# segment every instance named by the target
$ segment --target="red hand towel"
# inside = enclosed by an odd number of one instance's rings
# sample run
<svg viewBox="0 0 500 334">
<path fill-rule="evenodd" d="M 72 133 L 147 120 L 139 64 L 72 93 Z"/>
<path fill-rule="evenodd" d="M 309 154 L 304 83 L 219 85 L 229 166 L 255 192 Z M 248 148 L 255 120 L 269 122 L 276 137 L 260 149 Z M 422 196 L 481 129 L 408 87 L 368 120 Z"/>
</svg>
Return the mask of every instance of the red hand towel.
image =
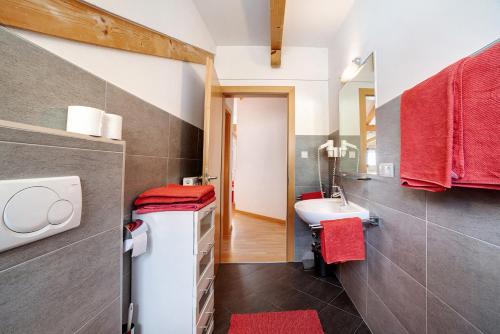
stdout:
<svg viewBox="0 0 500 334">
<path fill-rule="evenodd" d="M 454 124 L 460 127 L 460 118 L 454 123 L 455 117 L 460 117 L 454 113 L 455 99 L 454 91 L 458 70 L 466 59 L 462 59 L 458 62 L 449 66 L 437 74 L 403 93 L 401 100 L 401 154 L 400 167 L 401 183 L 404 187 L 423 189 L 434 192 L 441 191 L 451 187 L 451 181 L 452 169 L 456 169 L 459 175 L 461 172 L 461 168 L 460 133 L 459 129 L 455 130 L 456 136 L 454 138 Z M 452 163 L 454 154 L 457 158 L 455 160 L 456 166 Z M 454 143 L 458 144 L 454 152 Z"/>
<path fill-rule="evenodd" d="M 495 189 L 500 190 L 500 145 L 497 137 L 500 133 L 500 42 L 477 55 L 467 59 L 458 73 L 458 78 L 456 87 L 457 107 L 455 112 L 461 115 L 463 126 L 463 172 L 451 181 L 453 186 Z"/>
<path fill-rule="evenodd" d="M 355 260 L 365 260 L 365 247 L 362 222 L 360 218 L 354 217 L 356 218 L 347 218 L 334 220 L 322 221 L 323 230 L 321 233 L 321 250 L 324 261 L 328 264 L 333 263 L 350 261 Z"/>
<path fill-rule="evenodd" d="M 322 192 L 311 192 L 307 193 L 303 193 L 300 197 L 302 201 L 303 200 L 318 199 L 323 198 Z"/>
<path fill-rule="evenodd" d="M 151 197 L 165 197 L 180 198 L 184 198 L 188 197 L 194 200 L 198 200 L 205 195 L 210 192 L 214 191 L 213 185 L 193 186 L 185 186 L 174 184 L 169 184 L 169 185 L 161 187 L 150 189 L 144 192 L 138 196 L 138 198 Z"/>
</svg>

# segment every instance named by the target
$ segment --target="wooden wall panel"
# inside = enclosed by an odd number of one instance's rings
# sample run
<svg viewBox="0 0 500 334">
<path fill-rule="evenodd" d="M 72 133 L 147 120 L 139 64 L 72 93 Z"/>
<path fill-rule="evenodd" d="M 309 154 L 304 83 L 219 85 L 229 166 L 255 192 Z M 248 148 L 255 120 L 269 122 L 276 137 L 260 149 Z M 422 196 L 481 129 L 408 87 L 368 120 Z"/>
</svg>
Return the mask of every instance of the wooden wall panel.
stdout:
<svg viewBox="0 0 500 334">
<path fill-rule="evenodd" d="M 207 51 L 150 29 L 88 4 L 75 0 L 0 0 L 0 23 L 5 25 L 90 44 L 172 59 L 206 65 L 206 57 L 213 58 L 213 54 Z"/>
</svg>

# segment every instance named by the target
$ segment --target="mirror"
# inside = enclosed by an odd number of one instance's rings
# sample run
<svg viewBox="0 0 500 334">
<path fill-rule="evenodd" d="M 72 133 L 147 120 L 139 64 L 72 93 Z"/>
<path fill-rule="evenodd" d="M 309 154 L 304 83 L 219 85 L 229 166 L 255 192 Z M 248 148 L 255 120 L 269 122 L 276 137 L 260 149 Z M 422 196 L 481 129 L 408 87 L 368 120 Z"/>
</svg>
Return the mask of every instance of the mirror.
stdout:
<svg viewBox="0 0 500 334">
<path fill-rule="evenodd" d="M 341 173 L 353 174 L 357 175 L 364 174 L 377 175 L 376 160 L 376 122 L 374 72 L 374 58 L 372 53 L 357 69 L 355 64 L 354 76 L 348 81 L 344 83 L 339 93 L 339 132 L 341 151 L 341 155 L 339 167 Z"/>
</svg>

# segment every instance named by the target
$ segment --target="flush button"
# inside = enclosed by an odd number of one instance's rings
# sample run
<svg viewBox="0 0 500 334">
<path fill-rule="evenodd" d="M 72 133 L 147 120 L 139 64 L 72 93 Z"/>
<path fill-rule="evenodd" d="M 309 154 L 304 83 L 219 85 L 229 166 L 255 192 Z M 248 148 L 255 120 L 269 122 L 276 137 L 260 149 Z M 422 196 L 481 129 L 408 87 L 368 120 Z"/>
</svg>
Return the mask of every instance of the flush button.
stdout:
<svg viewBox="0 0 500 334">
<path fill-rule="evenodd" d="M 52 225 L 57 225 L 65 222 L 70 219 L 73 213 L 73 205 L 69 201 L 65 200 L 59 200 L 52 205 L 49 210 L 48 215 L 48 222 Z"/>
<path fill-rule="evenodd" d="M 53 203 L 59 200 L 59 196 L 52 190 L 45 187 L 29 187 L 18 192 L 9 200 L 4 209 L 3 216 L 5 225 L 12 231 L 20 233 L 28 233 L 37 231 L 43 228 L 49 224 L 47 217 L 49 209 Z"/>
</svg>

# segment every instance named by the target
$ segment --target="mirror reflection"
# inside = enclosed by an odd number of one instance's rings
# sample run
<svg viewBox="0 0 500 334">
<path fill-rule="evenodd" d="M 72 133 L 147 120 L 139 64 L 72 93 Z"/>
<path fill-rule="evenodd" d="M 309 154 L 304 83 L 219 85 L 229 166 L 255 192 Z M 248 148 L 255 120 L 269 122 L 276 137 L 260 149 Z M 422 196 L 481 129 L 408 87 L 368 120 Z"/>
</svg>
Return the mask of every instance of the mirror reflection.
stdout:
<svg viewBox="0 0 500 334">
<path fill-rule="evenodd" d="M 374 81 L 374 60 L 372 53 L 353 73 L 352 78 L 344 83 L 339 93 L 339 130 L 341 149 L 340 167 L 340 172 L 352 174 L 377 174 L 376 167 L 376 118 Z"/>
</svg>

